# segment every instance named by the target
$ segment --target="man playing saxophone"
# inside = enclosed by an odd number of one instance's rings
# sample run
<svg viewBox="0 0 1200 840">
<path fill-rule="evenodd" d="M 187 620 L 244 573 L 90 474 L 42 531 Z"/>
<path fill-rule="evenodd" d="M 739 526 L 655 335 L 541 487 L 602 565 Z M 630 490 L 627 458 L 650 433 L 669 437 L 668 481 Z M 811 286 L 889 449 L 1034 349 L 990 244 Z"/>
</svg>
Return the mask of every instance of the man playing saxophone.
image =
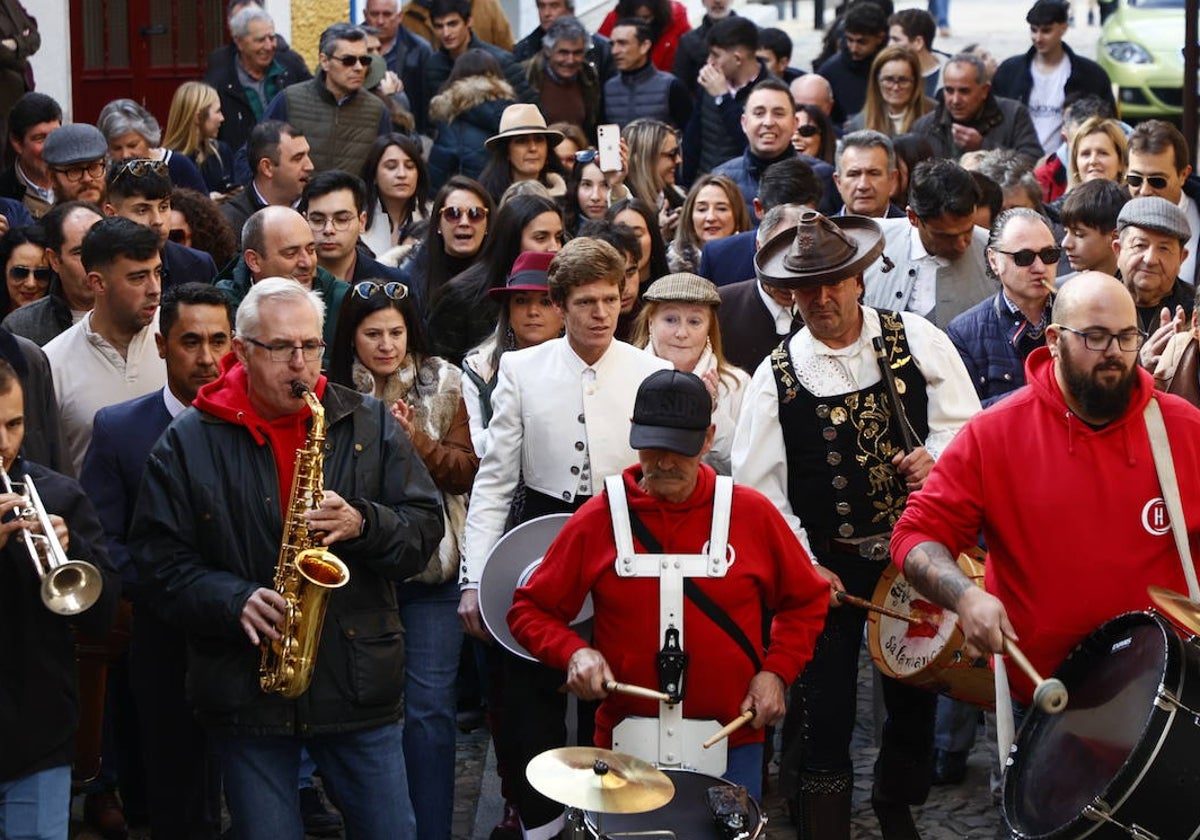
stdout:
<svg viewBox="0 0 1200 840">
<path fill-rule="evenodd" d="M 71 766 L 79 711 L 72 627 L 99 635 L 106 634 L 115 616 L 121 582 L 108 563 L 103 533 L 95 511 L 76 481 L 20 457 L 25 422 L 24 395 L 16 374 L 7 362 L 0 360 L 0 459 L 17 492 L 0 491 L 0 637 L 6 641 L 0 648 L 0 835 L 48 840 L 66 840 L 70 813 Z M 55 554 L 48 541 L 30 550 L 23 534 L 38 529 L 29 519 L 15 516 L 18 511 L 32 511 L 26 479 L 31 477 L 54 533 L 46 535 L 64 548 L 57 560 L 43 560 Z M 46 563 L 58 563 L 58 572 L 46 568 Z M 61 560 L 85 562 L 68 567 Z"/>
<path fill-rule="evenodd" d="M 323 307 L 321 299 L 291 279 L 273 278 L 256 283 L 237 311 L 233 352 L 222 361 L 220 378 L 201 389 L 193 405 L 174 421 L 150 453 L 129 537 L 144 594 L 183 627 L 188 640 L 188 696 L 218 749 L 234 838 L 302 838 L 296 781 L 302 747 L 307 748 L 336 792 L 349 837 L 389 839 L 415 833 L 403 761 L 399 723 L 404 649 L 393 585 L 421 570 L 442 536 L 442 513 L 436 489 L 406 435 L 379 401 L 327 382 L 321 374 Z M 286 522 L 300 508 L 314 545 L 326 547 L 344 564 L 349 580 L 328 593 L 309 687 L 295 698 L 260 686 L 261 645 L 279 641 L 288 603 L 273 586 L 278 566 L 295 561 L 297 552 L 280 551 Z M 311 391 L 324 409 L 324 444 L 313 424 L 303 391 Z M 303 597 L 291 625 L 313 620 L 313 605 Z M 291 499 L 294 487 L 320 500 Z"/>
</svg>

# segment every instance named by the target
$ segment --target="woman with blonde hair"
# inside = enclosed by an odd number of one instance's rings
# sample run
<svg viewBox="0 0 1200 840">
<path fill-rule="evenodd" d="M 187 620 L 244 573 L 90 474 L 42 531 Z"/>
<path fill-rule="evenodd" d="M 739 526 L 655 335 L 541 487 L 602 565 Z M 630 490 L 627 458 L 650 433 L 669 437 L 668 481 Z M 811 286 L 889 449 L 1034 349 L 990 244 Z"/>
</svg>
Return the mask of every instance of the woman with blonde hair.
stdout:
<svg viewBox="0 0 1200 840">
<path fill-rule="evenodd" d="M 1119 184 L 1123 183 L 1128 163 L 1127 138 L 1119 123 L 1112 119 L 1092 117 L 1082 123 L 1073 135 L 1069 146 L 1068 163 L 1068 190 L 1081 183 L 1099 178 L 1111 180 Z"/>
<path fill-rule="evenodd" d="M 709 242 L 751 229 L 751 222 L 741 191 L 730 178 L 720 175 L 703 175 L 695 181 L 684 202 L 676 235 L 668 248 L 667 258 L 670 270 L 674 272 L 693 272 L 698 268 L 702 247 Z"/>
<path fill-rule="evenodd" d="M 724 356 L 716 311 L 721 302 L 716 287 L 711 281 L 690 273 L 674 273 L 656 280 L 643 295 L 644 304 L 637 318 L 631 343 L 673 364 L 676 370 L 693 373 L 704 381 L 714 399 L 713 422 L 716 427 L 713 445 L 704 460 L 719 473 L 729 475 L 731 469 L 730 452 L 745 389 L 751 379 L 745 372 L 728 362 Z"/>
<path fill-rule="evenodd" d="M 919 59 L 905 47 L 889 46 L 879 52 L 872 63 L 864 108 L 847 126 L 848 132 L 864 128 L 878 131 L 890 137 L 908 133 L 913 123 L 935 107 L 936 103 L 925 95 Z"/>
<path fill-rule="evenodd" d="M 177 88 L 171 102 L 163 146 L 191 159 L 199 169 L 212 199 L 216 200 L 225 196 L 236 188 L 233 172 L 233 153 L 227 144 L 216 139 L 224 119 L 217 90 L 204 82 L 189 81 L 182 84 Z"/>
<path fill-rule="evenodd" d="M 622 138 L 629 146 L 628 174 L 626 183 L 633 195 L 658 210 L 659 224 L 664 240 L 674 237 L 680 213 L 686 194 L 676 183 L 678 168 L 682 158 L 680 141 L 676 129 L 659 120 L 644 118 L 631 121 L 622 131 Z"/>
</svg>

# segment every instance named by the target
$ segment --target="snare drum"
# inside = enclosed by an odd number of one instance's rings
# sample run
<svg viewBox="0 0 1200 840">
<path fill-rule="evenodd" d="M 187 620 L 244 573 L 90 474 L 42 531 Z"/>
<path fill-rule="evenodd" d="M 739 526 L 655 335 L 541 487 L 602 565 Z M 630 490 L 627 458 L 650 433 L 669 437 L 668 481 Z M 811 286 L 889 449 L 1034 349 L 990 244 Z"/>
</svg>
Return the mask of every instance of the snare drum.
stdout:
<svg viewBox="0 0 1200 840">
<path fill-rule="evenodd" d="M 727 780 L 694 771 L 675 768 L 660 768 L 671 780 L 675 787 L 674 797 L 665 805 L 652 811 L 635 814 L 609 814 L 585 813 L 584 822 L 588 836 L 592 838 L 609 837 L 615 838 L 635 834 L 644 840 L 648 838 L 674 838 L 678 840 L 723 840 L 723 836 L 714 823 L 705 798 L 707 789 L 714 786 L 731 784 Z M 758 838 L 763 830 L 766 820 L 758 803 L 751 797 L 749 801 L 751 812 L 747 840 Z"/>
<path fill-rule="evenodd" d="M 881 672 L 906 684 L 946 694 L 956 699 L 986 708 L 994 708 L 994 679 L 990 657 L 974 660 L 966 657 L 965 638 L 959 627 L 956 614 L 937 605 L 920 595 L 894 565 L 889 564 L 882 574 L 872 597 L 873 604 L 924 620 L 922 624 L 914 625 L 900 619 L 874 612 L 868 612 L 868 643 L 873 661 Z M 958 566 L 981 587 L 984 576 L 983 552 L 976 548 L 959 555 Z"/>
<path fill-rule="evenodd" d="M 1102 840 L 1136 837 L 1170 840 L 1196 837 L 1200 826 L 1200 651 L 1194 639 L 1183 640 L 1171 623 L 1154 611 L 1122 614 L 1099 628 L 1070 654 L 1055 674 L 1066 685 L 1070 698 L 1065 711 L 1051 715 L 1033 707 L 1020 731 L 1004 777 L 1002 813 L 1015 838 L 1091 838 Z"/>
</svg>

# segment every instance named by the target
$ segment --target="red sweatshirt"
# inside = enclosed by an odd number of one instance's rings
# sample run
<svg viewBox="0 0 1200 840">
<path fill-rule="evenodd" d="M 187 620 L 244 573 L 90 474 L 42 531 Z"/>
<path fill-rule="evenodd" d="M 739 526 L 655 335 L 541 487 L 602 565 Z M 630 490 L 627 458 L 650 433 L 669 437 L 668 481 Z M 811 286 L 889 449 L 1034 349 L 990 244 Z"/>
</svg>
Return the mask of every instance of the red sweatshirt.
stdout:
<svg viewBox="0 0 1200 840">
<path fill-rule="evenodd" d="M 658 39 L 654 42 L 650 55 L 651 63 L 658 69 L 666 73 L 672 73 L 674 66 L 674 61 L 681 36 L 691 30 L 686 6 L 677 0 L 670 0 L 671 18 Z M 597 31 L 603 37 L 610 37 L 617 22 L 617 14 L 615 8 L 606 15 Z M 695 80 L 684 80 L 689 83 Z"/>
<path fill-rule="evenodd" d="M 984 585 L 1003 602 L 1022 649 L 1039 672 L 1049 676 L 1082 638 L 1118 614 L 1151 606 L 1145 588 L 1153 583 L 1186 593 L 1186 586 L 1165 510 L 1142 413 L 1153 392 L 1153 379 L 1140 367 L 1129 407 L 1123 416 L 1097 432 L 1069 411 L 1056 380 L 1048 349 L 1036 349 L 1026 360 L 1027 386 L 971 419 L 942 454 L 921 492 L 913 494 L 893 534 L 891 548 L 898 566 L 917 544 L 930 539 L 958 552 L 974 544 L 981 529 L 989 550 Z M 1171 444 L 1192 552 L 1196 554 L 1200 529 L 1200 412 L 1183 400 L 1160 392 L 1153 396 L 1159 400 Z M 1008 669 L 1015 697 L 1029 703 L 1032 685 L 1017 669 Z"/>
<path fill-rule="evenodd" d="M 515 637 L 540 661 L 562 670 L 574 652 L 588 644 L 568 628 L 590 590 L 595 606 L 593 646 L 603 653 L 618 681 L 657 688 L 656 655 L 663 643 L 659 631 L 659 579 L 617 577 L 614 567 L 616 553 L 607 494 L 597 494 L 570 519 L 546 553 L 544 561 L 527 585 L 516 592 L 508 620 Z M 828 585 L 813 569 L 809 557 L 770 501 L 753 489 L 735 485 L 729 540 L 736 559 L 724 579 L 695 578 L 699 587 L 724 609 L 754 644 L 761 640 L 764 608 L 775 611 L 769 649 L 762 659 L 763 667 L 791 683 L 811 657 L 828 605 Z M 746 652 L 686 598 L 684 604 L 684 648 L 690 655 L 683 709 L 685 717 L 727 722 L 736 716 L 755 670 Z M 701 464 L 697 488 L 685 502 L 675 504 L 653 498 L 639 488 L 640 467 L 630 467 L 623 473 L 629 503 L 668 553 L 699 554 L 710 537 L 715 475 L 710 467 Z M 628 715 L 657 717 L 658 702 L 614 694 L 605 699 L 597 715 L 595 741 L 600 746 L 610 746 L 612 728 Z M 761 741 L 764 732 L 746 727 L 731 735 L 731 746 Z M 636 551 L 647 549 L 635 541 Z"/>
</svg>

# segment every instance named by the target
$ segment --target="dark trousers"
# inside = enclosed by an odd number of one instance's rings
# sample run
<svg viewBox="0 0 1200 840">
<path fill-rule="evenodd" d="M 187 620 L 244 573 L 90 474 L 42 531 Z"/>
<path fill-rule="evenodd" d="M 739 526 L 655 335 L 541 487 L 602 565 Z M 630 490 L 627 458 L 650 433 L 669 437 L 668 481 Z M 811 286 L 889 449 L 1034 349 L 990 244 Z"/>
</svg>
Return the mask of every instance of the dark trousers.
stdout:
<svg viewBox="0 0 1200 840">
<path fill-rule="evenodd" d="M 850 788 L 853 774 L 850 746 L 857 710 L 858 665 L 866 616 L 865 610 L 845 605 L 830 609 L 812 659 L 792 688 L 782 734 L 781 785 L 786 793 L 836 793 Z M 890 678 L 881 678 L 887 715 L 875 770 L 874 799 L 895 804 L 922 804 L 929 793 L 932 769 L 933 731 L 937 695 L 906 686 Z M 837 574 L 850 594 L 869 599 L 886 564 L 844 555 L 826 555 L 821 562 Z"/>
</svg>

